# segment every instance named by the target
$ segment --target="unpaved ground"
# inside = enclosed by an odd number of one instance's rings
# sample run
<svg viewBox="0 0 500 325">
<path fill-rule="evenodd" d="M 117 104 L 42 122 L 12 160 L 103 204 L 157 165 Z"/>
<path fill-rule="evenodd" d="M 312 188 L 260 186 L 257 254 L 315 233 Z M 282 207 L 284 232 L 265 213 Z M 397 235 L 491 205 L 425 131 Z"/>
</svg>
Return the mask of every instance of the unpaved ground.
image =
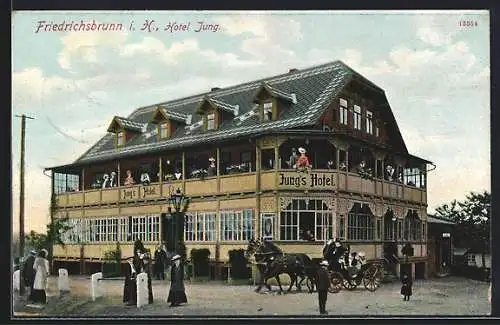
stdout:
<svg viewBox="0 0 500 325">
<path fill-rule="evenodd" d="M 139 309 L 124 306 L 121 300 L 123 281 L 104 281 L 106 296 L 93 303 L 90 299 L 90 280 L 85 277 L 71 277 L 71 294 L 60 296 L 57 292 L 57 278 L 49 278 L 48 304 L 41 309 L 28 307 L 18 299 L 15 308 L 19 316 L 47 315 L 52 316 L 137 316 L 148 315 L 169 316 L 194 315 L 318 315 L 317 293 L 295 292 L 279 296 L 275 293 L 267 293 L 265 288 L 261 294 L 253 292 L 254 287 L 245 285 L 233 286 L 217 283 L 191 283 L 186 280 L 186 291 L 189 303 L 187 305 L 175 308 L 169 308 L 166 302 L 168 291 L 168 281 L 153 281 L 153 288 L 155 303 Z M 375 292 L 371 293 L 362 288 L 352 291 L 342 290 L 339 294 L 328 294 L 327 309 L 330 315 L 470 315 L 485 316 L 491 311 L 487 300 L 487 292 L 489 284 L 461 278 L 446 278 L 421 281 L 416 281 L 413 288 L 413 296 L 411 302 L 403 302 L 399 293 L 400 287 L 398 283 L 384 284 Z"/>
</svg>

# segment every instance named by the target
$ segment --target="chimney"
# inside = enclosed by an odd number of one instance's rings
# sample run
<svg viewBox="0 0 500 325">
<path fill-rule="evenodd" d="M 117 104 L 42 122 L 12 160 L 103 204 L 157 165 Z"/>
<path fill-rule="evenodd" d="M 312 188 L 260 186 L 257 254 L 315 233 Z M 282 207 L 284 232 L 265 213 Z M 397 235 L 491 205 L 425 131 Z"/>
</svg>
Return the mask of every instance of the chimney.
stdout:
<svg viewBox="0 0 500 325">
<path fill-rule="evenodd" d="M 289 73 L 293 73 L 298 71 L 299 70 L 295 68 L 291 68 L 290 70 L 289 68 Z"/>
<path fill-rule="evenodd" d="M 211 90 L 212 92 L 215 91 L 222 89 L 218 87 L 212 87 Z"/>
</svg>

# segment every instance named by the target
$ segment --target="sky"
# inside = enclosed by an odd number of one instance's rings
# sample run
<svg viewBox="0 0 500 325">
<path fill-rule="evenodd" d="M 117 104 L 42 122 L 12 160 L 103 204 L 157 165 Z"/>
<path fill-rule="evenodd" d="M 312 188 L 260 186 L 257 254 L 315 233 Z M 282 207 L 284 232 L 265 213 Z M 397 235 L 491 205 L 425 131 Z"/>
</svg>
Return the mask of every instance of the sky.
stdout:
<svg viewBox="0 0 500 325">
<path fill-rule="evenodd" d="M 104 134 L 114 115 L 127 116 L 136 108 L 207 91 L 212 87 L 224 87 L 287 72 L 291 68 L 305 68 L 337 60 L 341 60 L 384 90 L 410 153 L 434 162 L 438 168 L 428 174 L 428 212 L 454 199 L 463 200 L 469 191 L 490 191 L 490 78 L 489 12 L 485 11 L 409 11 L 241 12 L 167 11 L 107 12 L 14 12 L 12 20 L 12 123 L 13 228 L 17 231 L 19 208 L 20 121 L 14 114 L 25 114 L 36 119 L 27 121 L 26 134 L 25 230 L 44 231 L 49 218 L 50 178 L 43 173 L 44 168 L 73 162 Z M 44 28 L 49 24 L 81 23 L 123 24 L 123 31 L 52 31 Z M 189 29 L 182 31 L 167 28 L 189 23 Z M 198 32 L 200 22 L 209 28 Z"/>
</svg>

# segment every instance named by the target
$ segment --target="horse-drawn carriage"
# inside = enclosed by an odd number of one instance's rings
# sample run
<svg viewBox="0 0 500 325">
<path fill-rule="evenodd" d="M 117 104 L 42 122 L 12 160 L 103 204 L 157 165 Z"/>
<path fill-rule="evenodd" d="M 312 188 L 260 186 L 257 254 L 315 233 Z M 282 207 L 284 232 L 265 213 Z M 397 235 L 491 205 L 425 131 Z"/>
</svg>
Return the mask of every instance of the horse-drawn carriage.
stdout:
<svg viewBox="0 0 500 325">
<path fill-rule="evenodd" d="M 342 286 L 348 290 L 353 290 L 362 283 L 367 290 L 372 292 L 378 289 L 382 280 L 382 268 L 380 264 L 374 263 L 368 263 L 363 252 L 355 253 L 357 252 L 350 253 L 349 248 L 343 245 L 337 240 L 336 241 L 330 240 L 325 246 L 323 250 L 323 257 L 329 262 L 330 284 L 329 292 L 336 293 L 340 291 Z"/>
<path fill-rule="evenodd" d="M 271 242 L 250 240 L 246 253 L 255 257 L 255 262 L 258 266 L 259 270 L 262 275 L 260 284 L 256 291 L 260 291 L 260 288 L 265 284 L 270 291 L 270 287 L 266 284 L 268 279 L 275 277 L 282 293 L 282 291 L 279 275 L 285 273 L 290 276 L 291 282 L 288 291 L 290 291 L 295 283 L 298 290 L 305 279 L 310 292 L 314 291 L 316 273 L 318 266 L 306 254 L 298 253 L 285 253 Z M 329 240 L 323 249 L 323 259 L 329 262 L 330 284 L 329 292 L 336 293 L 340 291 L 342 286 L 349 290 L 353 290 L 362 283 L 366 289 L 373 292 L 379 288 L 382 277 L 381 265 L 374 263 L 368 263 L 363 252 L 357 253 L 351 253 L 348 247 L 343 245 L 337 240 Z"/>
</svg>

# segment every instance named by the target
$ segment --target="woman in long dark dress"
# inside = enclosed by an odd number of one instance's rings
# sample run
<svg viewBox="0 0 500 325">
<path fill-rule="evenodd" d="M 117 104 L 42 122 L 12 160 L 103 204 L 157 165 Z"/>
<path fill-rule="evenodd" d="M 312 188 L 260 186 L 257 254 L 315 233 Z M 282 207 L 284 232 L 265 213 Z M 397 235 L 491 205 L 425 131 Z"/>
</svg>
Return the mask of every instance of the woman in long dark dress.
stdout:
<svg viewBox="0 0 500 325">
<path fill-rule="evenodd" d="M 136 305 L 136 273 L 137 275 L 135 268 L 133 264 L 133 257 L 129 257 L 127 260 L 127 264 L 125 272 L 125 277 L 123 297 L 123 302 L 129 305 Z"/>
<path fill-rule="evenodd" d="M 174 307 L 178 306 L 182 303 L 187 303 L 187 298 L 185 293 L 185 289 L 183 279 L 183 269 L 181 265 L 181 255 L 176 255 L 172 258 L 171 275 L 171 284 L 167 301 L 170 303 L 170 307 Z"/>
<path fill-rule="evenodd" d="M 411 277 L 410 279 L 406 273 L 403 277 L 402 281 L 401 294 L 402 295 L 404 296 L 404 301 L 409 301 L 412 294 L 412 282 Z"/>
<path fill-rule="evenodd" d="M 147 274 L 148 280 L 148 303 L 151 304 L 153 303 L 153 296 L 151 278 L 151 258 L 149 253 L 146 249 L 141 241 L 137 240 L 134 244 L 134 258 L 133 263 L 134 267 L 139 274 L 143 272 Z"/>
</svg>

